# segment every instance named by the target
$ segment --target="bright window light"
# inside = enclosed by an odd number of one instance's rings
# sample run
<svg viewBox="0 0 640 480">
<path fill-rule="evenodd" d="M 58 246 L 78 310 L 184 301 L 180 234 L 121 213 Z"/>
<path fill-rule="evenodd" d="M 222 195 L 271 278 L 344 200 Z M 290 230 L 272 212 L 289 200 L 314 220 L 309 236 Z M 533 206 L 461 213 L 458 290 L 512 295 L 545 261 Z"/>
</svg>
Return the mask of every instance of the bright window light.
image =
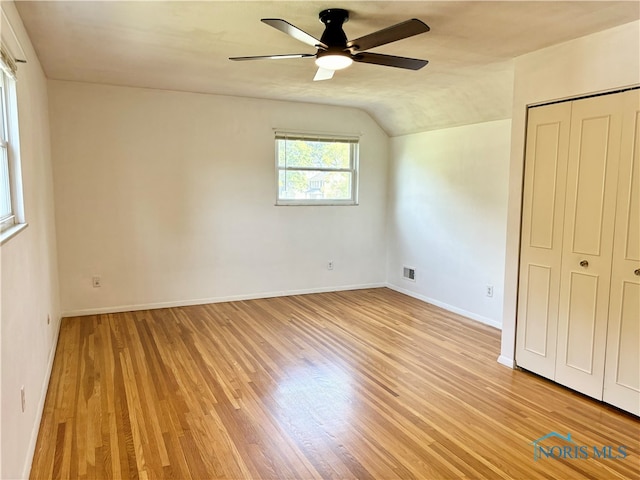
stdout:
<svg viewBox="0 0 640 480">
<path fill-rule="evenodd" d="M 277 205 L 357 205 L 358 144 L 359 139 L 355 137 L 343 137 L 287 132 L 276 132 L 276 140 Z"/>
</svg>

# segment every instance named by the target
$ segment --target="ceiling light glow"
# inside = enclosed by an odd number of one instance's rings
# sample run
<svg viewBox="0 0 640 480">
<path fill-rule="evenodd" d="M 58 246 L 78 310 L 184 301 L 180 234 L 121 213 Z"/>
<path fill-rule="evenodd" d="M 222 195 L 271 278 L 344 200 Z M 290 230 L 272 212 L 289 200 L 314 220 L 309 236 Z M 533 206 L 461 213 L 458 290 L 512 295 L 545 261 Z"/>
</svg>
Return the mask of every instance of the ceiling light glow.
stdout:
<svg viewBox="0 0 640 480">
<path fill-rule="evenodd" d="M 350 56 L 343 54 L 332 54 L 321 55 L 316 58 L 315 62 L 318 67 L 323 68 L 329 70 L 340 70 L 348 67 L 354 62 Z"/>
</svg>

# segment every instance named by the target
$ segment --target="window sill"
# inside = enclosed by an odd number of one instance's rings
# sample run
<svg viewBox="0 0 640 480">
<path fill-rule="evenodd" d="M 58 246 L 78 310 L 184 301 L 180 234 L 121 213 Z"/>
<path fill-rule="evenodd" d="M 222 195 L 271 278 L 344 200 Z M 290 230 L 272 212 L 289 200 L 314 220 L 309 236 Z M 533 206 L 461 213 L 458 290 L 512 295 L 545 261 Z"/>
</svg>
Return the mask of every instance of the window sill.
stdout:
<svg viewBox="0 0 640 480">
<path fill-rule="evenodd" d="M 280 200 L 275 203 L 275 206 L 358 206 L 358 203 L 353 201 L 338 201 L 334 200 L 318 201 L 294 201 Z"/>
<path fill-rule="evenodd" d="M 0 245 L 4 245 L 5 243 L 27 227 L 29 223 L 20 223 L 12 226 L 8 228 L 0 233 Z"/>
</svg>

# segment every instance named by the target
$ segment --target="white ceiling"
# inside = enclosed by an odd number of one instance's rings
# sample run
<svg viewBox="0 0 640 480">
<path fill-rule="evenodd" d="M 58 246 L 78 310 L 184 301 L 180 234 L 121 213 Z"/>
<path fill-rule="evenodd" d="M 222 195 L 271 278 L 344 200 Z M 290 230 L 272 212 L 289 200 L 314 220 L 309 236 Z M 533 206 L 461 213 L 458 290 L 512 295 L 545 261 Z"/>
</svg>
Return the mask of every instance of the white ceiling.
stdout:
<svg viewBox="0 0 640 480">
<path fill-rule="evenodd" d="M 18 1 L 17 7 L 48 78 L 120 85 L 354 106 L 368 111 L 391 136 L 511 117 L 513 58 L 541 48 L 640 19 L 640 4 L 636 1 L 501 2 L 411 1 L 327 1 L 255 1 L 148 2 L 76 1 Z M 318 20 L 319 11 L 329 7 L 349 9 L 350 19 L 343 28 L 351 39 L 411 18 L 421 19 L 431 27 L 431 32 L 380 47 L 375 52 L 428 59 L 430 63 L 419 72 L 358 63 L 328 81 L 312 82 L 316 68 L 311 58 L 271 61 L 231 62 L 227 57 L 295 53 L 315 53 L 312 48 L 260 22 L 261 17 L 282 18 L 319 38 L 324 28 Z"/>
</svg>

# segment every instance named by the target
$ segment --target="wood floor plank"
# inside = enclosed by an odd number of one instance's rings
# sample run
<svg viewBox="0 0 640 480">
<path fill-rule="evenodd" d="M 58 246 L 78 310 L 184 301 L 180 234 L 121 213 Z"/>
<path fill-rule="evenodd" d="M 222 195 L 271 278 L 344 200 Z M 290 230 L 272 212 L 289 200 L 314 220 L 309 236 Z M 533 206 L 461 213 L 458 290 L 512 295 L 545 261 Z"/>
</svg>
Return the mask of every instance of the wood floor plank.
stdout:
<svg viewBox="0 0 640 480">
<path fill-rule="evenodd" d="M 63 319 L 30 478 L 251 479 L 526 479 L 549 478 L 640 479 L 640 420 L 529 373 L 505 368 L 496 362 L 500 344 L 499 331 L 387 289 L 380 288 Z M 627 458 L 544 458 L 534 461 L 532 441 L 552 431 L 573 437 L 579 445 L 626 447 Z"/>
</svg>

